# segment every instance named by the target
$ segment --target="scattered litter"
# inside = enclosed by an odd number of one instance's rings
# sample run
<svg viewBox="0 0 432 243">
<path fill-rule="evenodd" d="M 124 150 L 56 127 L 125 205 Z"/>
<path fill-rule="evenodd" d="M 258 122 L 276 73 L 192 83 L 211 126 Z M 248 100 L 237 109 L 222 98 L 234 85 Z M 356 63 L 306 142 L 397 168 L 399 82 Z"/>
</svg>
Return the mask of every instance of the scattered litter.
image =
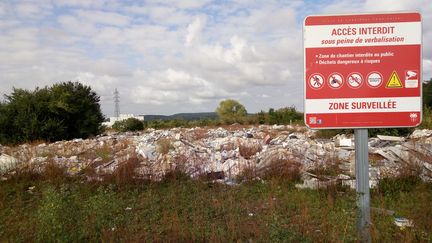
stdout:
<svg viewBox="0 0 432 243">
<path fill-rule="evenodd" d="M 33 190 L 37 187 L 33 186 L 30 186 L 29 188 L 28 186 L 27 192 L 31 194 L 35 193 L 34 192 Z"/>
<path fill-rule="evenodd" d="M 402 229 L 403 229 L 407 227 L 412 227 L 414 226 L 413 221 L 402 217 L 395 217 L 394 222 L 394 224 Z"/>
<path fill-rule="evenodd" d="M 353 143 L 351 139 L 349 138 L 340 138 L 335 141 L 335 146 L 340 147 L 349 147 L 353 146 Z"/>
<path fill-rule="evenodd" d="M 381 135 L 377 135 L 378 138 L 383 141 L 388 141 L 401 142 L 405 141 L 405 138 L 404 137 L 390 136 Z"/>
<path fill-rule="evenodd" d="M 229 180 L 225 180 L 224 183 L 225 184 L 229 186 L 237 186 L 238 184 L 236 181 L 232 179 L 227 179 Z"/>
<path fill-rule="evenodd" d="M 15 158 L 6 154 L 1 154 L 0 157 L 0 174 L 6 173 L 7 172 L 15 168 L 18 162 L 19 161 Z"/>
<path fill-rule="evenodd" d="M 432 136 L 432 130 L 424 129 L 422 130 L 415 130 L 410 136 L 411 139 L 416 139 L 421 138 L 428 137 Z"/>
<path fill-rule="evenodd" d="M 264 143 L 266 144 L 270 144 L 270 143 L 272 139 L 270 135 L 266 135 L 264 139 Z"/>
</svg>

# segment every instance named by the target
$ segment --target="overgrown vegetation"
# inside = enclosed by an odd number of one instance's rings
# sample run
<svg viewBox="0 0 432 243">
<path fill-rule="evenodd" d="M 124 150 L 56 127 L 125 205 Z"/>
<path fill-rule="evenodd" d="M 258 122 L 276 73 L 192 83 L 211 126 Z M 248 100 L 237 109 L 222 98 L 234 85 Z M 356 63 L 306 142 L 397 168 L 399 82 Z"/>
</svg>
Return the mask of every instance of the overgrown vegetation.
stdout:
<svg viewBox="0 0 432 243">
<path fill-rule="evenodd" d="M 416 128 L 371 128 L 373 129 L 368 129 L 368 136 L 371 137 L 375 137 L 378 135 L 398 136 L 405 137 L 409 136 L 414 130 Z M 316 134 L 318 138 L 331 138 L 337 135 L 338 134 L 354 134 L 354 130 L 352 129 L 321 129 Z"/>
<path fill-rule="evenodd" d="M 63 82 L 49 87 L 41 88 L 37 88 L 33 91 L 14 88 L 10 95 L 5 95 L 5 101 L 0 104 L 0 144 L 14 144 L 38 140 L 49 141 L 78 138 L 86 138 L 99 134 L 103 116 L 100 109 L 99 98 L 89 87 L 77 82 Z"/>
<path fill-rule="evenodd" d="M 139 131 L 144 129 L 144 123 L 141 121 L 135 118 L 128 118 L 128 119 L 120 121 L 116 121 L 113 125 L 112 127 L 113 129 L 121 132 L 132 131 Z"/>
<path fill-rule="evenodd" d="M 137 160 L 131 160 L 116 171 L 104 182 L 82 183 L 83 178 L 67 176 L 62 168 L 51 167 L 48 174 L 38 175 L 31 171 L 22 171 L 7 181 L 0 181 L 0 242 L 93 242 L 97 241 L 110 242 L 116 241 L 137 242 L 194 242 L 198 241 L 227 242 L 250 241 L 259 242 L 357 242 L 356 221 L 356 193 L 341 186 L 318 190 L 299 190 L 294 187 L 294 183 L 298 178 L 285 176 L 283 171 L 269 171 L 264 181 L 258 180 L 246 181 L 236 187 L 211 183 L 205 179 L 192 180 L 178 170 L 168 174 L 162 182 L 136 181 L 133 170 Z M 430 222 L 432 211 L 430 204 L 432 197 L 432 185 L 424 183 L 417 179 L 401 177 L 381 181 L 378 189 L 372 191 L 371 206 L 395 211 L 397 215 L 413 220 L 415 227 L 402 229 L 393 224 L 393 216 L 381 215 L 372 211 L 373 224 L 372 233 L 373 240 L 379 242 L 429 242 L 432 238 L 432 226 Z"/>
</svg>

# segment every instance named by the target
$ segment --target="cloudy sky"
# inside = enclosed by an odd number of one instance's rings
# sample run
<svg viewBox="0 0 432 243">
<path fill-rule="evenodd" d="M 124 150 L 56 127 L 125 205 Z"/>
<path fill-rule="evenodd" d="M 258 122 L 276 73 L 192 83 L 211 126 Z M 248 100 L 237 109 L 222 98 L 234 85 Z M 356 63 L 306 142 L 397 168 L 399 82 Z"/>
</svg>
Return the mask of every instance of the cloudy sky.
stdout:
<svg viewBox="0 0 432 243">
<path fill-rule="evenodd" d="M 413 10 L 422 12 L 423 22 L 423 79 L 432 79 L 432 2 L 428 0 L 359 0 L 284 1 L 222 0 L 218 1 L 202 0 L 147 0 L 143 1 L 121 0 L 43 0 L 25 1 L 1 0 L 0 5 L 0 94 L 9 94 L 13 87 L 33 90 L 37 86 L 41 87 L 61 81 L 79 81 L 90 86 L 100 95 L 103 112 L 107 116 L 112 116 L 114 111 L 113 92 L 116 87 L 120 93 L 120 113 L 151 114 L 170 114 L 184 112 L 214 111 L 221 99 L 232 98 L 239 100 L 251 112 L 294 105 L 299 109 L 303 110 L 303 67 L 302 30 L 303 19 L 308 15 L 360 12 L 395 11 Z"/>
</svg>

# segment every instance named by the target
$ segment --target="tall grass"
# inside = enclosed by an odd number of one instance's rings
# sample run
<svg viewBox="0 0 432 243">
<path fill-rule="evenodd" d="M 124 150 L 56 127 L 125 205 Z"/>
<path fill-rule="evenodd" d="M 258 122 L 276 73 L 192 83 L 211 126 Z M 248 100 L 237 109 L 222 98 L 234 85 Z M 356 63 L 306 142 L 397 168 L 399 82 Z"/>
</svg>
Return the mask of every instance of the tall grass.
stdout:
<svg viewBox="0 0 432 243">
<path fill-rule="evenodd" d="M 133 177 L 136 160 L 132 159 L 113 172 L 113 178 L 101 182 L 85 183 L 81 177 L 60 177 L 62 168 L 51 168 L 52 172 L 38 176 L 30 171 L 22 172 L 7 181 L 0 182 L 0 242 L 94 242 L 98 241 L 111 242 L 115 241 L 140 242 L 277 242 L 357 242 L 356 223 L 356 197 L 355 192 L 339 187 L 316 190 L 298 190 L 293 185 L 298 178 L 280 175 L 291 175 L 293 170 L 274 171 L 274 175 L 267 173 L 264 180 L 248 180 L 236 186 L 212 183 L 206 180 L 192 180 L 179 170 L 173 170 L 160 182 L 128 180 Z M 432 185 L 413 178 L 407 178 L 401 173 L 401 177 L 381 181 L 377 190 L 372 191 L 372 206 L 393 210 L 399 215 L 414 220 L 414 227 L 402 230 L 393 224 L 393 216 L 372 214 L 373 224 L 372 236 L 375 242 L 429 242 L 432 238 L 432 227 L 430 223 L 432 216 Z"/>
</svg>

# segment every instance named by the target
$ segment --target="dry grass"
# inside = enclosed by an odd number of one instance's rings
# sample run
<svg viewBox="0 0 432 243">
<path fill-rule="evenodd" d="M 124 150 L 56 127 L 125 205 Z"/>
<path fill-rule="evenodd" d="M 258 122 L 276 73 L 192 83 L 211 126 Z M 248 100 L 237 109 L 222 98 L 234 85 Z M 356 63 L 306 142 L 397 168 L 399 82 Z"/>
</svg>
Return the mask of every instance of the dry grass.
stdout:
<svg viewBox="0 0 432 243">
<path fill-rule="evenodd" d="M 157 141 L 157 152 L 164 155 L 168 153 L 172 146 L 171 144 L 171 140 L 166 138 L 162 138 Z"/>
<path fill-rule="evenodd" d="M 110 160 L 111 160 L 113 152 L 111 147 L 107 145 L 105 145 L 101 147 L 94 150 L 96 156 L 101 158 L 103 163 L 108 162 Z"/>
<path fill-rule="evenodd" d="M 68 177 L 66 172 L 66 168 L 61 166 L 60 166 L 54 162 L 49 161 L 45 166 L 45 169 L 43 175 L 47 180 L 52 181 L 60 181 L 65 178 Z"/>
<path fill-rule="evenodd" d="M 325 163 L 316 163 L 316 164 L 313 169 L 309 171 L 311 173 L 315 175 L 319 178 L 334 177 L 342 173 L 343 172 L 341 168 L 341 162 L 338 158 L 337 156 L 330 156 L 326 161 Z"/>
<path fill-rule="evenodd" d="M 257 171 L 257 173 L 261 178 L 268 179 L 273 178 L 286 180 L 291 181 L 299 181 L 301 177 L 301 165 L 299 162 L 287 159 L 280 158 L 276 158 L 276 159 L 272 161 L 272 163 L 267 166 L 260 171 Z"/>
<path fill-rule="evenodd" d="M 192 139 L 194 140 L 198 140 L 205 139 L 209 137 L 208 133 L 208 129 L 200 128 L 196 128 L 198 129 L 194 129 L 192 133 Z"/>
<path fill-rule="evenodd" d="M 239 146 L 239 151 L 240 155 L 246 159 L 250 159 L 253 156 L 262 151 L 262 147 L 261 144 L 257 143 L 241 143 Z"/>
<path fill-rule="evenodd" d="M 115 178 L 115 181 L 117 185 L 124 185 L 132 183 L 136 181 L 136 174 L 135 170 L 139 165 L 140 164 L 137 158 L 133 157 L 128 160 L 120 164 L 114 172 L 113 174 Z"/>
</svg>

